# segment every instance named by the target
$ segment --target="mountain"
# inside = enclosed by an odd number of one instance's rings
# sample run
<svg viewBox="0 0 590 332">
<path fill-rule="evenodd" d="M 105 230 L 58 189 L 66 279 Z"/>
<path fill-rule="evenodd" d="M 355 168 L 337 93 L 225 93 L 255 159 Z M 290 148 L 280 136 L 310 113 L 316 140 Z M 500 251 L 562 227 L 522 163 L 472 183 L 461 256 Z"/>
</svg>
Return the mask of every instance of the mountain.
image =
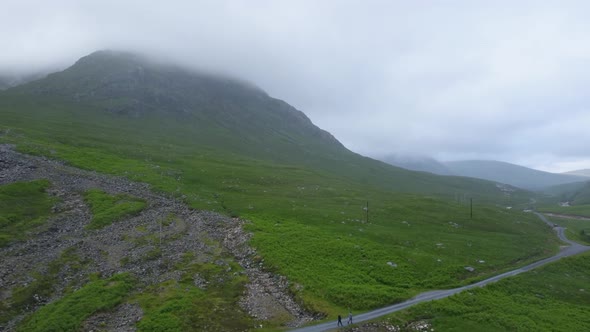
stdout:
<svg viewBox="0 0 590 332">
<path fill-rule="evenodd" d="M 227 77 L 200 72 L 156 62 L 144 57 L 124 52 L 99 51 L 82 58 L 66 70 L 51 74 L 42 79 L 9 89 L 0 95 L 0 109 L 4 115 L 4 124 L 16 121 L 17 126 L 30 129 L 51 139 L 71 140 L 75 138 L 74 145 L 92 147 L 109 142 L 109 148 L 118 144 L 117 151 L 128 149 L 118 143 L 117 138 L 123 135 L 126 142 L 141 145 L 156 146 L 164 142 L 200 153 L 205 152 L 225 157 L 229 154 L 255 160 L 261 160 L 288 165 L 298 165 L 328 173 L 344 180 L 398 192 L 452 195 L 459 193 L 471 193 L 475 196 L 501 197 L 502 193 L 493 183 L 457 177 L 443 177 L 401 169 L 351 152 L 329 133 L 315 126 L 305 114 L 281 100 L 273 98 L 253 84 Z M 34 118 L 35 122 L 20 123 L 25 117 Z M 136 149 L 130 154 L 139 154 Z"/>
<path fill-rule="evenodd" d="M 552 197 L 547 197 L 547 201 L 557 200 L 557 202 L 567 202 L 571 205 L 590 205 L 590 180 L 586 180 L 585 182 L 578 182 L 559 185 L 549 187 L 544 189 L 543 192 L 551 196 Z"/>
<path fill-rule="evenodd" d="M 61 96 L 73 102 L 91 104 L 106 112 L 137 117 L 161 116 L 175 117 L 181 121 L 188 121 L 193 123 L 203 135 L 217 126 L 232 132 L 230 136 L 240 139 L 234 143 L 242 148 L 246 140 L 257 138 L 264 141 L 275 136 L 294 142 L 301 140 L 310 140 L 320 145 L 328 145 L 332 148 L 342 148 L 341 144 L 330 134 L 318 128 L 302 113 L 283 101 L 269 97 L 265 92 L 251 84 L 230 78 L 203 73 L 197 73 L 173 66 L 160 64 L 137 55 L 122 52 L 100 51 L 82 58 L 69 68 L 61 72 L 48 75 L 45 79 L 39 80 L 14 89 L 16 92 L 46 96 Z"/>
<path fill-rule="evenodd" d="M 0 330 L 13 328 L 24 331 L 113 330 L 246 331 L 263 326 L 267 330 L 279 330 L 307 323 L 309 317 L 332 319 L 343 307 L 359 312 L 411 298 L 423 291 L 461 286 L 556 251 L 558 244 L 553 232 L 531 214 L 522 212 L 529 204 L 532 193 L 488 180 L 411 171 L 353 153 L 327 132 L 315 126 L 305 114 L 250 83 L 228 77 L 179 68 L 127 53 L 103 51 L 82 58 L 68 69 L 0 92 L 0 229 L 0 254 L 5 262 L 0 276 L 8 286 L 0 301 Z M 304 308 L 293 307 L 286 293 Z"/>
<path fill-rule="evenodd" d="M 475 160 L 444 162 L 440 162 L 430 157 L 422 156 L 395 154 L 391 154 L 379 159 L 389 164 L 409 170 L 427 172 L 440 175 L 450 175 L 461 176 L 484 179 L 502 183 L 525 189 L 534 190 L 565 184 L 574 183 L 586 180 L 586 177 L 590 177 L 590 170 L 581 170 L 558 174 L 536 170 L 517 165 L 504 162 L 484 160 Z"/>
<path fill-rule="evenodd" d="M 572 191 L 566 194 L 563 201 L 570 202 L 571 205 L 590 205 L 590 180 L 581 186 L 577 188 L 577 190 Z"/>
<path fill-rule="evenodd" d="M 454 174 L 464 176 L 485 179 L 499 182 L 526 189 L 537 190 L 542 188 L 561 184 L 577 182 L 585 180 L 585 178 L 579 176 L 550 173 L 504 162 L 484 160 L 471 160 L 469 161 L 462 161 L 446 162 L 445 164 Z"/>
<path fill-rule="evenodd" d="M 562 174 L 579 176 L 588 177 L 590 177 L 590 169 L 582 169 L 580 170 L 576 170 L 562 173 Z"/>
<path fill-rule="evenodd" d="M 438 161 L 433 158 L 424 156 L 407 155 L 397 154 L 391 154 L 384 157 L 378 158 L 382 161 L 392 165 L 410 170 L 418 171 L 427 172 L 440 175 L 453 175 L 449 168 L 442 163 Z"/>
</svg>

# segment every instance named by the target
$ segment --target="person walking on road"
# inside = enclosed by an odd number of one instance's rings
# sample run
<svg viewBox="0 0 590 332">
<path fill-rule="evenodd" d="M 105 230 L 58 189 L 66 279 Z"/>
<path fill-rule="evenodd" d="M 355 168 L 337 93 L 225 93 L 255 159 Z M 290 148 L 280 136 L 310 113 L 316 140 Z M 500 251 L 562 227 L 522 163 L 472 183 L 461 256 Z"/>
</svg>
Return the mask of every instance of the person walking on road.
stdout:
<svg viewBox="0 0 590 332">
<path fill-rule="evenodd" d="M 347 325 L 349 325 L 353 323 L 352 313 L 350 311 L 348 317 Z"/>
<path fill-rule="evenodd" d="M 341 315 L 338 315 L 337 327 L 338 326 L 343 326 L 342 320 L 340 319 L 342 319 Z"/>
</svg>

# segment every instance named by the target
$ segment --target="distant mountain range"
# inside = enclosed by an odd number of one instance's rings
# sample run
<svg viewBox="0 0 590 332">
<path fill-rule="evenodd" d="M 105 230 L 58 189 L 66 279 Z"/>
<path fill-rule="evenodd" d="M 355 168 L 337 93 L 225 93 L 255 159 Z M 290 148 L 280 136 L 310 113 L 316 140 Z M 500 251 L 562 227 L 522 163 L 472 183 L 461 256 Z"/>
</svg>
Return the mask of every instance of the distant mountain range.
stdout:
<svg viewBox="0 0 590 332">
<path fill-rule="evenodd" d="M 425 172 L 441 175 L 454 175 L 452 171 L 443 163 L 438 161 L 431 157 L 414 155 L 391 154 L 379 159 L 392 165 L 410 170 Z"/>
<path fill-rule="evenodd" d="M 511 185 L 517 187 L 530 190 L 538 190 L 553 186 L 577 182 L 586 181 L 590 175 L 590 170 L 583 170 L 560 174 L 541 171 L 509 163 L 490 160 L 476 160 L 445 162 L 440 162 L 432 158 L 426 157 L 422 157 L 394 155 L 382 158 L 383 161 L 399 167 L 418 171 L 422 171 L 442 175 L 453 175 L 484 179 Z"/>
<path fill-rule="evenodd" d="M 562 173 L 562 174 L 579 176 L 590 177 L 590 169 L 582 169 L 580 170 L 576 170 Z"/>
<path fill-rule="evenodd" d="M 537 170 L 513 164 L 497 161 L 475 160 L 463 161 L 446 162 L 445 164 L 454 174 L 491 180 L 512 185 L 517 187 L 536 190 L 547 187 L 561 184 L 577 182 L 586 180 L 585 178 L 577 176 L 551 173 Z"/>
</svg>

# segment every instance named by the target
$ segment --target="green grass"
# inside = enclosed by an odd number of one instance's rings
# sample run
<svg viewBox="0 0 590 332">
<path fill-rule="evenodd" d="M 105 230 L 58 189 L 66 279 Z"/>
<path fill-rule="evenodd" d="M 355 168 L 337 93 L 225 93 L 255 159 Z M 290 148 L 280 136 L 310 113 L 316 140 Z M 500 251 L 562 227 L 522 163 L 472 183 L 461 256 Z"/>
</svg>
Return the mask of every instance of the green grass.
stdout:
<svg viewBox="0 0 590 332">
<path fill-rule="evenodd" d="M 543 191 L 548 195 L 547 201 L 556 203 L 559 202 L 568 202 L 572 205 L 590 205 L 590 181 L 582 181 L 578 182 L 560 185 L 547 188 Z"/>
<path fill-rule="evenodd" d="M 574 331 L 590 331 L 590 321 L 588 317 L 590 305 L 590 255 L 584 254 L 579 256 L 566 258 L 536 270 L 500 281 L 482 288 L 463 292 L 446 299 L 424 303 L 398 313 L 393 314 L 384 319 L 393 325 L 406 326 L 411 322 L 421 320 L 429 321 L 435 331 Z"/>
<path fill-rule="evenodd" d="M 84 197 L 85 201 L 89 204 L 92 214 L 92 219 L 87 226 L 88 229 L 99 229 L 109 225 L 115 221 L 117 221 L 125 217 L 135 215 L 142 211 L 145 208 L 146 204 L 145 200 L 134 197 L 124 194 L 110 195 L 101 190 L 96 189 L 92 189 L 85 192 Z"/>
<path fill-rule="evenodd" d="M 559 245 L 553 233 L 532 215 L 503 208 L 528 202 L 528 194 L 520 191 L 505 196 L 493 183 L 464 178 L 442 177 L 400 170 L 359 156 L 304 145 L 280 145 L 278 139 L 256 144 L 245 138 L 240 143 L 219 128 L 202 127 L 196 119 L 147 115 L 137 118 L 102 112 L 88 105 L 34 100 L 27 103 L 15 97 L 0 98 L 1 141 L 17 144 L 19 151 L 61 159 L 74 166 L 127 177 L 134 180 L 150 183 L 155 190 L 174 195 L 194 208 L 217 211 L 228 215 L 244 217 L 252 222 L 248 229 L 254 232 L 252 243 L 258 250 L 268 268 L 286 275 L 293 281 L 293 291 L 312 309 L 331 314 L 346 306 L 363 309 L 389 304 L 430 288 L 453 287 L 553 253 Z M 469 219 L 469 207 L 464 200 L 457 202 L 456 197 L 474 197 L 474 220 Z M 366 216 L 363 208 L 368 200 L 370 224 L 362 223 Z M 476 266 L 476 273 L 465 272 L 464 266 Z M 386 265 L 389 261 L 399 264 L 396 269 Z"/>
<path fill-rule="evenodd" d="M 590 182 L 577 182 L 574 183 L 551 187 L 546 189 L 546 195 L 539 198 L 539 205 L 538 210 L 542 212 L 549 212 L 567 215 L 583 216 L 590 217 Z M 571 206 L 559 206 L 560 202 L 568 202 Z"/>
<path fill-rule="evenodd" d="M 96 277 L 87 284 L 78 290 L 69 294 L 58 300 L 42 307 L 20 325 L 18 330 L 30 332 L 39 331 L 47 332 L 54 331 L 76 331 L 80 330 L 81 325 L 85 319 L 97 312 L 111 309 L 123 301 L 133 287 L 133 279 L 127 274 L 119 274 L 107 279 L 100 279 Z"/>
<path fill-rule="evenodd" d="M 450 196 L 465 195 L 512 205 L 528 201 L 528 193 L 520 190 L 506 197 L 492 182 L 460 177 L 441 177 L 426 173 L 406 171 L 344 150 L 316 142 L 313 137 L 298 135 L 294 143 L 289 143 L 277 132 L 276 137 L 268 133 L 269 128 L 253 128 L 246 130 L 249 123 L 243 123 L 235 130 L 220 127 L 218 123 L 197 114 L 178 115 L 146 113 L 139 117 L 126 116 L 110 113 L 95 105 L 82 103 L 70 103 L 57 99 L 49 99 L 38 96 L 27 98 L 14 94 L 4 93 L 0 98 L 0 107 L 5 139 L 18 143 L 21 151 L 37 154 L 49 155 L 66 160 L 79 167 L 93 169 L 140 178 L 149 177 L 161 186 L 174 191 L 178 182 L 202 181 L 206 184 L 224 179 L 215 175 L 235 176 L 250 166 L 269 167 L 281 166 L 289 169 L 309 171 L 313 177 L 337 179 L 356 186 L 393 192 L 415 192 Z M 220 166 L 227 163 L 227 167 L 221 167 L 231 173 L 209 174 L 211 166 Z M 272 171 L 266 174 L 266 181 L 272 181 L 276 176 Z M 28 144 L 24 144 L 23 138 L 27 138 Z M 215 183 L 216 189 L 220 187 L 219 183 Z M 125 159 L 122 163 L 116 159 Z"/>
<path fill-rule="evenodd" d="M 590 220 L 585 220 L 547 216 L 548 219 L 556 224 L 566 228 L 566 236 L 570 239 L 580 243 L 584 245 L 590 245 Z"/>
<path fill-rule="evenodd" d="M 124 302 L 140 304 L 143 312 L 142 318 L 137 324 L 138 331 L 200 331 L 204 330 L 219 331 L 247 330 L 253 327 L 254 323 L 238 305 L 238 300 L 242 294 L 247 279 L 240 266 L 228 258 L 224 258 L 219 243 L 209 241 L 215 256 L 208 262 L 202 262 L 200 257 L 192 253 L 184 253 L 182 261 L 177 264 L 176 270 L 182 272 L 179 280 L 173 279 L 146 287 L 127 274 L 120 274 L 108 279 L 99 279 L 95 274 L 88 283 L 76 291 L 67 291 L 61 299 L 43 306 L 22 322 L 18 331 L 78 331 L 85 320 L 95 313 L 109 310 Z M 53 287 L 60 272 L 67 264 L 71 273 L 77 273 L 86 262 L 81 262 L 72 248 L 63 252 L 60 258 L 50 264 L 47 273 L 36 273 L 34 282 L 14 292 L 10 303 L 1 303 L 2 308 L 11 308 L 11 315 L 6 317 L 8 319 L 21 312 L 15 309 L 26 309 L 35 303 L 35 295 L 45 299 L 55 294 Z M 204 287 L 200 288 L 195 285 L 195 280 L 199 280 Z M 161 264 L 172 264 L 165 261 Z"/>
<path fill-rule="evenodd" d="M 90 262 L 81 259 L 72 247 L 63 251 L 59 258 L 49 263 L 46 271 L 36 271 L 32 273 L 33 281 L 24 286 L 13 289 L 11 296 L 4 301 L 0 302 L 0 307 L 4 307 L 0 315 L 0 322 L 5 322 L 17 315 L 22 313 L 36 305 L 38 300 L 45 301 L 55 294 L 55 285 L 60 277 L 60 272 L 67 267 L 68 276 L 74 275 Z M 62 278 L 67 276 L 61 273 Z"/>
<path fill-rule="evenodd" d="M 553 252 L 558 242 L 547 227 L 532 214 L 508 212 L 487 207 L 477 207 L 478 214 L 473 220 L 456 214 L 460 207 L 438 200 L 413 197 L 399 197 L 397 202 L 391 203 L 389 212 L 382 216 L 376 215 L 373 222 L 367 224 L 341 216 L 337 219 L 329 219 L 322 223 L 309 220 L 286 220 L 278 217 L 265 219 L 255 216 L 248 217 L 255 221 L 247 228 L 255 233 L 251 243 L 263 257 L 266 267 L 290 276 L 291 280 L 303 287 L 293 289 L 312 310 L 336 314 L 342 307 L 358 310 L 373 308 L 406 299 L 424 290 L 455 287 L 463 285 Z M 466 272 L 465 266 L 476 267 L 476 272 Z M 396 263 L 398 267 L 391 267 L 388 262 Z M 418 209 L 427 205 L 430 209 Z"/>
<path fill-rule="evenodd" d="M 178 265 L 178 269 L 183 272 L 180 281 L 170 280 L 149 287 L 138 294 L 134 300 L 138 302 L 142 308 L 144 315 L 137 325 L 138 331 L 223 331 L 246 330 L 252 327 L 253 323 L 238 305 L 238 299 L 242 294 L 244 285 L 247 281 L 246 277 L 242 275 L 240 266 L 230 261 L 218 258 L 215 263 L 195 263 L 193 255 L 185 254 L 183 263 Z M 196 286 L 194 279 L 197 275 L 204 285 L 203 289 Z"/>
<path fill-rule="evenodd" d="M 581 205 L 565 207 L 560 206 L 556 205 L 543 205 L 538 208 L 538 212 L 545 212 L 561 214 L 566 215 L 579 216 L 590 217 L 590 205 Z"/>
<path fill-rule="evenodd" d="M 48 180 L 37 180 L 29 182 L 19 182 L 0 186 L 0 247 L 6 246 L 14 241 L 26 239 L 28 232 L 43 224 L 44 220 L 51 215 L 51 209 L 57 200 L 46 193 L 47 188 L 51 185 Z"/>
</svg>

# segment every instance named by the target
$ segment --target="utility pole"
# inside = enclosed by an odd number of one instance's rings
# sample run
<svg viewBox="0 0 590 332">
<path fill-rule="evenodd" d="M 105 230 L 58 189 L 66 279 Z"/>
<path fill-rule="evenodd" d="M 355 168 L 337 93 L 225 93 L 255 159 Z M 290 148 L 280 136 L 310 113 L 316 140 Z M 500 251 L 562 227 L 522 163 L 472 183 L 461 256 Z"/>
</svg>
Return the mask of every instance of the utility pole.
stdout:
<svg viewBox="0 0 590 332">
<path fill-rule="evenodd" d="M 473 200 L 474 199 L 470 198 L 470 219 L 473 219 Z"/>
</svg>

